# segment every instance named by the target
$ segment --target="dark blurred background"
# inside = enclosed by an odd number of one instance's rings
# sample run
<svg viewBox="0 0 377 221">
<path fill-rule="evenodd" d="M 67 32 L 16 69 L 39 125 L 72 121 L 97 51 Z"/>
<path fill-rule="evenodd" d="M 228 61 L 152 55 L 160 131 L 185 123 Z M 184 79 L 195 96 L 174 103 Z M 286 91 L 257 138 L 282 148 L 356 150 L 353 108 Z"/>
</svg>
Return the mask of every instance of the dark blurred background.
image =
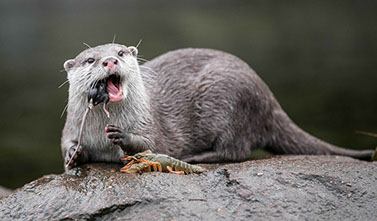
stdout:
<svg viewBox="0 0 377 221">
<path fill-rule="evenodd" d="M 63 172 L 63 163 L 60 147 L 60 138 L 65 118 L 60 116 L 66 103 L 68 85 L 58 88 L 66 79 L 66 72 L 61 72 L 64 61 L 75 56 L 86 47 L 83 42 L 93 46 L 111 42 L 116 33 L 116 43 L 135 45 L 143 38 L 139 51 L 143 58 L 150 60 L 154 57 L 170 50 L 188 47 L 214 48 L 234 54 L 247 62 L 270 87 L 284 109 L 297 124 L 312 134 L 334 144 L 357 149 L 374 148 L 377 144 L 377 138 L 355 134 L 356 129 L 377 133 L 377 104 L 376 100 L 377 62 L 377 1 L 355 1 L 351 0 L 331 1 L 272 1 L 268 0 L 258 1 L 160 1 L 156 0 L 144 1 L 92 1 L 2 0 L 0 4 L 0 104 L 1 129 L 0 134 L 0 185 L 10 188 L 17 188 L 43 175 Z"/>
</svg>

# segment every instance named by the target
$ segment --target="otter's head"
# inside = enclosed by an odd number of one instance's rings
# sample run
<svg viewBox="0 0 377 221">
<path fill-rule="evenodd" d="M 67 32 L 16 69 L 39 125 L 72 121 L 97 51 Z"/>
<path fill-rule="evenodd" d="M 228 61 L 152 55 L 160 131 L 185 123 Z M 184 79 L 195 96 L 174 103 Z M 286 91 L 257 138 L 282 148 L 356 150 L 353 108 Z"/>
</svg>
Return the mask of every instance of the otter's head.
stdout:
<svg viewBox="0 0 377 221">
<path fill-rule="evenodd" d="M 106 81 L 106 91 L 108 94 L 110 102 L 119 102 L 126 98 L 129 92 L 128 90 L 133 87 L 134 81 L 138 82 L 140 78 L 139 68 L 137 60 L 137 55 L 138 51 L 136 47 L 128 47 L 117 44 L 107 44 L 87 49 L 79 54 L 76 58 L 67 60 L 64 64 L 64 67 L 68 74 L 68 78 L 70 85 L 70 100 L 79 97 L 83 98 L 89 93 L 90 89 L 94 87 L 100 81 Z"/>
</svg>

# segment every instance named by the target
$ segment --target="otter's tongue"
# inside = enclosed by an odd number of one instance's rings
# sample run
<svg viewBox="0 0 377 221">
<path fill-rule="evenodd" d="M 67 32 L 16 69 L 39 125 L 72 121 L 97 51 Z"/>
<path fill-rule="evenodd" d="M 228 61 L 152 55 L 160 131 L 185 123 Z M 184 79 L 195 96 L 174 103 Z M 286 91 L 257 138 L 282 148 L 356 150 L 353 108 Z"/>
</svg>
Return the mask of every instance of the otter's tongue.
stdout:
<svg viewBox="0 0 377 221">
<path fill-rule="evenodd" d="M 113 81 L 110 78 L 107 82 L 107 91 L 109 95 L 110 101 L 113 102 L 117 102 L 123 99 L 123 93 L 122 86 L 119 81 L 118 87 L 114 85 Z"/>
</svg>

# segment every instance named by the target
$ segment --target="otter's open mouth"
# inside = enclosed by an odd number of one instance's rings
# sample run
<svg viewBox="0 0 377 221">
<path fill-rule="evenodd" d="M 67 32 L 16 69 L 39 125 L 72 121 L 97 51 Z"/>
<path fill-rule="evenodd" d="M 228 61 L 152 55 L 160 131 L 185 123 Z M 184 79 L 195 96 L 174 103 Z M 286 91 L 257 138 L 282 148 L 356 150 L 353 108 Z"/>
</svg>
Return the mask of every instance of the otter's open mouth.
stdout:
<svg viewBox="0 0 377 221">
<path fill-rule="evenodd" d="M 94 105 L 95 106 L 103 102 L 106 104 L 109 101 L 113 102 L 117 102 L 121 101 L 124 97 L 122 84 L 121 83 L 121 79 L 119 75 L 113 74 L 108 77 L 98 81 L 92 86 L 88 94 L 88 101 L 92 100 Z"/>
<path fill-rule="evenodd" d="M 107 92 L 109 96 L 110 101 L 113 102 L 118 102 L 122 100 L 123 98 L 123 90 L 122 85 L 120 81 L 120 76 L 115 74 L 111 75 L 105 79 L 107 83 Z"/>
</svg>

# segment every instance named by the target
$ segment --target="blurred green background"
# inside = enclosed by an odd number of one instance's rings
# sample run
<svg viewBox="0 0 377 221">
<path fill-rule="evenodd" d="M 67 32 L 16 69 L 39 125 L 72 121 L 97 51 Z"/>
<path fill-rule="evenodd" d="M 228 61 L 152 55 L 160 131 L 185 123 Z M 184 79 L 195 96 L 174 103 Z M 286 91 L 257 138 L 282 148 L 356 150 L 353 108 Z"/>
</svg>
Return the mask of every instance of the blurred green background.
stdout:
<svg viewBox="0 0 377 221">
<path fill-rule="evenodd" d="M 142 57 L 149 60 L 156 56 L 173 49 L 192 47 L 214 48 L 234 54 L 247 62 L 270 87 L 284 109 L 297 124 L 312 134 L 331 143 L 357 149 L 374 148 L 377 144 L 377 138 L 355 134 L 356 129 L 377 133 L 377 105 L 376 101 L 377 63 L 377 1 L 355 1 L 351 0 L 333 1 L 266 1 L 161 1 L 157 0 L 143 1 L 95 1 L 91 0 L 67 1 L 1 0 L 0 5 L 0 76 L 1 80 L 0 103 L 0 185 L 11 188 L 17 188 L 43 175 L 63 172 L 63 163 L 60 147 L 60 138 L 65 118 L 60 116 L 66 103 L 68 85 L 58 88 L 66 79 L 66 72 L 61 72 L 64 61 L 75 56 L 86 47 L 83 42 L 93 46 L 111 42 L 116 33 L 116 43 L 135 45 L 143 39 L 138 51 Z"/>
</svg>

